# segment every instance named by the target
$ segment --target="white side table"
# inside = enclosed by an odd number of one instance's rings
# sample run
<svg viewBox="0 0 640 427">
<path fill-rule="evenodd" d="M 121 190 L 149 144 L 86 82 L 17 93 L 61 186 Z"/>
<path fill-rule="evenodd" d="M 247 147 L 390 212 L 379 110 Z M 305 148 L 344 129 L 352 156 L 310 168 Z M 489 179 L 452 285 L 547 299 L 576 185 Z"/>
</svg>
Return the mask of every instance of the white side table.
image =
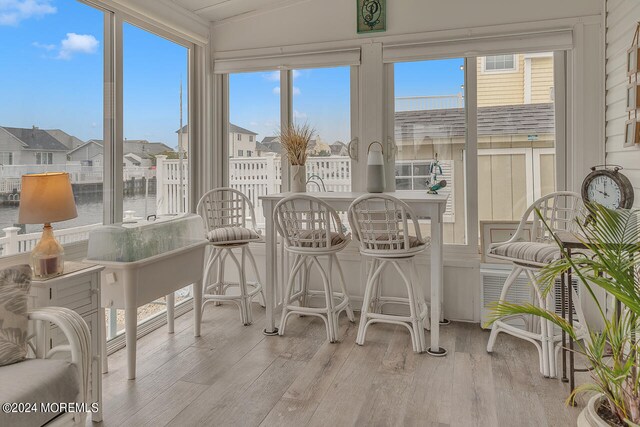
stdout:
<svg viewBox="0 0 640 427">
<path fill-rule="evenodd" d="M 104 320 L 100 312 L 100 273 L 104 268 L 103 266 L 74 262 L 65 262 L 64 271 L 62 275 L 47 279 L 33 278 L 30 291 L 29 308 L 32 309 L 50 306 L 66 307 L 75 311 L 82 316 L 90 329 L 92 358 L 90 387 L 91 391 L 91 402 L 98 402 L 98 411 L 92 414 L 92 421 L 97 422 L 102 421 L 102 387 L 101 364 L 101 353 L 104 329 Z M 53 325 L 46 332 L 47 348 L 51 348 L 65 341 L 64 335 Z"/>
</svg>

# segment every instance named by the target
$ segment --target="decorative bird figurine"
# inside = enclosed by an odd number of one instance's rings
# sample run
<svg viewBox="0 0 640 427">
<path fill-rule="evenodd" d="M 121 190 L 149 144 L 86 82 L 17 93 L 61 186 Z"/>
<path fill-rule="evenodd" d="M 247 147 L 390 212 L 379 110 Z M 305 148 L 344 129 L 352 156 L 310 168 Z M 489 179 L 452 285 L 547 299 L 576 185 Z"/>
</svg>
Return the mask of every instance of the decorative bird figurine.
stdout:
<svg viewBox="0 0 640 427">
<path fill-rule="evenodd" d="M 435 160 L 430 164 L 429 171 L 430 177 L 426 180 L 426 184 L 429 194 L 438 194 L 438 190 L 447 186 L 446 180 L 442 180 L 438 181 L 438 175 L 443 175 L 442 167 L 441 167 L 439 162 L 437 152 L 435 155 Z"/>
</svg>

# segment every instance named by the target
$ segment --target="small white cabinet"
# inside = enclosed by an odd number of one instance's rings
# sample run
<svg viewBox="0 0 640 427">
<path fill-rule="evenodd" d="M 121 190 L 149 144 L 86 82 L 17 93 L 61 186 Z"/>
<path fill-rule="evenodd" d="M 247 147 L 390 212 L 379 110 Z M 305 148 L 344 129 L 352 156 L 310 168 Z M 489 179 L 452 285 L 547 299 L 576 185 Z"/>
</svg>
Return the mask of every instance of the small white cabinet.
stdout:
<svg viewBox="0 0 640 427">
<path fill-rule="evenodd" d="M 98 411 L 92 414 L 92 421 L 97 422 L 102 421 L 102 393 L 101 360 L 102 333 L 104 333 L 104 329 L 100 323 L 102 319 L 100 308 L 100 276 L 104 266 L 73 262 L 65 262 L 64 273 L 59 276 L 47 279 L 33 278 L 30 291 L 29 306 L 32 309 L 50 306 L 66 307 L 75 311 L 82 316 L 89 328 L 91 336 L 91 351 L 92 355 L 91 374 L 91 401 L 98 403 Z M 49 349 L 65 341 L 65 336 L 53 324 L 45 334 L 46 344 Z"/>
</svg>

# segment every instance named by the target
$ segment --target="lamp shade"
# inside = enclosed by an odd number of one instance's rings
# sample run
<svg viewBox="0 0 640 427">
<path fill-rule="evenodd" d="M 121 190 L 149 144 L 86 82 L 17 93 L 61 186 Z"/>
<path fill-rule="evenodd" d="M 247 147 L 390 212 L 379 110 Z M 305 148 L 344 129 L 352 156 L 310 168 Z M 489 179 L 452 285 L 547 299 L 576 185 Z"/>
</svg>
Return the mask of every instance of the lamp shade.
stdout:
<svg viewBox="0 0 640 427">
<path fill-rule="evenodd" d="M 18 221 L 22 224 L 42 224 L 63 221 L 77 217 L 76 206 L 68 173 L 60 172 L 53 173 L 29 174 L 22 176 Z"/>
</svg>

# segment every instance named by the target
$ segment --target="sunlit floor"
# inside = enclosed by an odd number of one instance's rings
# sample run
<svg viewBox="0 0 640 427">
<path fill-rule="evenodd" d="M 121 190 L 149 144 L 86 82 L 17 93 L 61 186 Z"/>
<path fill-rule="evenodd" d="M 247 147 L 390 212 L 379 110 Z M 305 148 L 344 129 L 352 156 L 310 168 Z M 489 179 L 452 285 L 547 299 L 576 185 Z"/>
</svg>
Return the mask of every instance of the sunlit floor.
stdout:
<svg viewBox="0 0 640 427">
<path fill-rule="evenodd" d="M 284 337 L 265 337 L 262 333 L 265 310 L 254 304 L 254 325 L 241 326 L 237 309 L 231 305 L 206 307 L 201 338 L 193 338 L 192 311 L 176 320 L 176 334 L 168 335 L 164 327 L 141 339 L 138 345 L 138 378 L 134 381 L 126 380 L 126 353 L 123 349 L 109 357 L 110 372 L 104 376 L 104 426 L 111 426 L 281 426 L 348 426 L 352 425 L 453 426 L 574 426 L 584 398 L 576 409 L 564 406 L 569 387 L 556 379 L 545 379 L 539 374 L 537 356 L 532 345 L 501 333 L 492 356 L 485 351 L 488 333 L 475 324 L 456 323 L 441 328 L 442 343 L 450 352 L 444 359 L 412 353 L 408 331 L 401 326 L 375 325 L 369 328 L 366 344 L 361 347 L 354 344 L 357 327 L 341 317 L 341 343 L 331 344 L 326 341 L 324 324 L 316 317 L 291 317 Z M 585 374 L 578 374 L 578 381 L 586 379 Z"/>
</svg>

